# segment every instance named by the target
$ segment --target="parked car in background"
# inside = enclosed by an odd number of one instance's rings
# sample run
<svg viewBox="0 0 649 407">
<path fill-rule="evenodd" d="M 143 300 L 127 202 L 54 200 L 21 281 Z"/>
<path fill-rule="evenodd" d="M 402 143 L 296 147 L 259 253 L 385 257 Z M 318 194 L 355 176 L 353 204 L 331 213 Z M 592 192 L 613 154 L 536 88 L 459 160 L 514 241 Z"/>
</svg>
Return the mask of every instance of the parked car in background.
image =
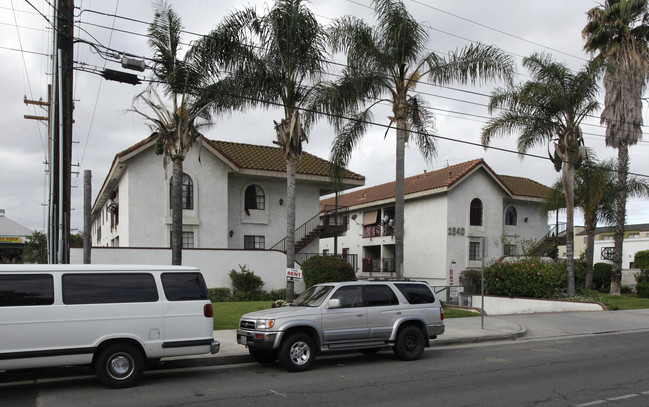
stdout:
<svg viewBox="0 0 649 407">
<path fill-rule="evenodd" d="M 110 265 L 2 265 L 0 269 L 0 370 L 7 370 L 72 365 L 92 365 L 101 382 L 110 387 L 119 388 L 132 386 L 141 377 L 146 360 L 159 360 L 166 357 L 219 352 L 220 345 L 213 337 L 213 310 L 202 274 L 197 268 L 172 266 Z"/>
<path fill-rule="evenodd" d="M 398 358 L 404 360 L 420 359 L 425 347 L 430 346 L 430 341 L 444 332 L 443 309 L 436 295 L 427 283 L 411 281 L 392 281 L 380 280 L 317 284 L 309 288 L 289 306 L 252 312 L 242 316 L 237 333 L 237 342 L 247 347 L 253 358 L 262 363 L 273 362 L 278 358 L 288 371 L 307 371 L 314 361 L 317 353 L 333 351 L 358 349 L 366 353 L 373 353 L 390 346 Z"/>
</svg>

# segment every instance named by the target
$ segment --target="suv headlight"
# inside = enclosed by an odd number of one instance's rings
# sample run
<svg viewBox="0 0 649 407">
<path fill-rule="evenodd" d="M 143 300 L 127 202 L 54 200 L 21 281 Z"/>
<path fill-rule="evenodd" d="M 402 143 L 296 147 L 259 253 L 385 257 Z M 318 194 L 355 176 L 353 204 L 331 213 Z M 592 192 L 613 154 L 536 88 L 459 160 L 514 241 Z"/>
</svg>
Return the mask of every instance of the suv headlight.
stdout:
<svg viewBox="0 0 649 407">
<path fill-rule="evenodd" d="M 256 329 L 269 329 L 273 328 L 275 324 L 275 320 L 273 319 L 262 319 L 260 320 L 256 320 Z"/>
</svg>

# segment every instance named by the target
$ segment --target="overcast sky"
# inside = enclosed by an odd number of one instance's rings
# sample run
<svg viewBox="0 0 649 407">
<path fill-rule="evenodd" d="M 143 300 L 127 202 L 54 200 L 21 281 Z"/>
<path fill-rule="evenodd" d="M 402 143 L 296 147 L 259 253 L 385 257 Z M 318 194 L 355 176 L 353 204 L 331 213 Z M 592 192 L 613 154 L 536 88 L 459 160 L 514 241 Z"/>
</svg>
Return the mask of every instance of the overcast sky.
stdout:
<svg viewBox="0 0 649 407">
<path fill-rule="evenodd" d="M 2 125 L 0 151 L 0 209 L 5 209 L 7 217 L 32 229 L 41 230 L 46 226 L 45 205 L 47 196 L 45 168 L 47 140 L 46 125 L 22 118 L 26 114 L 44 115 L 43 110 L 23 104 L 23 99 L 46 99 L 50 73 L 51 25 L 51 12 L 48 0 L 3 0 L 0 4 L 0 116 Z M 576 71 L 589 57 L 583 50 L 582 29 L 586 22 L 586 11 L 598 4 L 592 0 L 548 0 L 544 1 L 478 0 L 404 0 L 408 9 L 428 30 L 430 37 L 429 49 L 442 54 L 476 41 L 494 45 L 513 55 L 519 64 L 518 82 L 529 78 L 520 66 L 521 58 L 537 51 L 547 51 Z M 73 159 L 74 166 L 72 198 L 72 229 L 83 229 L 83 171 L 92 170 L 93 203 L 116 154 L 148 136 L 150 131 L 141 118 L 128 111 L 134 96 L 145 88 L 145 84 L 134 86 L 105 80 L 96 74 L 77 71 L 74 80 L 75 113 Z M 486 106 L 491 87 L 452 87 L 445 89 L 422 84 L 416 89 L 435 109 L 437 131 L 439 135 L 438 154 L 431 166 L 426 164 L 414 145 L 406 150 L 406 177 L 481 157 L 499 174 L 524 176 L 550 186 L 558 177 L 550 161 L 532 157 L 520 158 L 517 154 L 464 144 L 457 141 L 479 143 L 481 130 L 489 116 Z M 135 55 L 151 56 L 144 34 L 153 15 L 152 2 L 139 0 L 76 0 L 76 37 Z M 394 133 L 384 137 L 384 127 L 374 127 L 363 139 L 350 164 L 350 169 L 366 177 L 366 187 L 394 180 Z M 282 118 L 280 110 L 261 110 L 217 118 L 207 138 L 272 146 L 274 137 L 273 122 Z M 171 2 L 189 33 L 207 34 L 229 11 L 253 4 L 260 10 L 266 7 L 263 1 L 182 0 Z M 324 25 L 345 14 L 360 17 L 373 24 L 371 0 L 313 0 L 309 6 Z M 616 157 L 616 150 L 606 147 L 599 118 L 591 118 L 583 128 L 586 144 L 602 159 Z M 322 122 L 311 131 L 305 151 L 327 159 L 335 132 L 328 124 Z M 78 43 L 75 47 L 76 66 L 92 70 L 106 68 L 122 70 L 117 62 L 103 60 L 89 45 Z M 630 148 L 631 172 L 649 175 L 649 138 Z M 646 199 L 629 201 L 629 223 L 648 223 L 649 218 Z M 515 151 L 517 134 L 494 141 L 493 146 Z M 386 125 L 389 110 L 375 110 L 375 122 Z M 547 145 L 531 152 L 547 157 Z M 194 40 L 196 35 L 186 34 L 183 42 Z M 576 224 L 584 224 L 581 215 L 576 214 Z M 118 15 L 127 19 L 103 15 L 96 12 Z"/>
</svg>

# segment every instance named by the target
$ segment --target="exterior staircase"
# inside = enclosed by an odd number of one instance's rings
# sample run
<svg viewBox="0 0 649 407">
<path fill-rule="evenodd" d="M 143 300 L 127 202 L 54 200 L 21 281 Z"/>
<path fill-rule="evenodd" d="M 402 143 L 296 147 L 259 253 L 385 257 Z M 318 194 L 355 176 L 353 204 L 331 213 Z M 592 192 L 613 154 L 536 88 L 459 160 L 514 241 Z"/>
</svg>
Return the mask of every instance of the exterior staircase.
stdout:
<svg viewBox="0 0 649 407">
<path fill-rule="evenodd" d="M 319 213 L 299 227 L 295 231 L 295 253 L 299 252 L 315 240 L 321 237 L 325 238 L 339 235 L 345 232 L 348 228 L 347 217 L 343 216 L 340 220 L 341 215 L 348 212 L 348 207 L 339 207 L 336 212 L 336 208 L 330 209 L 325 208 L 325 210 Z M 286 253 L 286 237 L 268 249 L 271 250 L 278 250 Z M 340 221 L 336 225 L 336 216 Z"/>
</svg>

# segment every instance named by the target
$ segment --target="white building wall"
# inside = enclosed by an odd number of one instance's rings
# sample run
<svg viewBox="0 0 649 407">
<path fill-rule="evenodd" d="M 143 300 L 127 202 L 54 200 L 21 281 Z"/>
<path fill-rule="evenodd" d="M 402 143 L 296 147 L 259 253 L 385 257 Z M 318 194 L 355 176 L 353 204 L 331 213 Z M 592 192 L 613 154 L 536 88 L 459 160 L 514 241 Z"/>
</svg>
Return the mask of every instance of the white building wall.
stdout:
<svg viewBox="0 0 649 407">
<path fill-rule="evenodd" d="M 286 254 L 276 251 L 238 250 L 217 249 L 213 250 L 197 250 L 185 249 L 183 253 L 183 265 L 196 267 L 200 269 L 206 281 L 208 288 L 225 287 L 232 287 L 230 278 L 228 273 L 233 269 L 239 271 L 239 265 L 246 267 L 262 278 L 265 284 L 263 289 L 267 291 L 286 288 Z M 171 264 L 171 249 L 109 248 L 92 248 L 92 264 L 138 264 L 167 265 Z M 70 254 L 70 264 L 81 264 L 83 260 L 83 249 L 73 247 Z M 295 287 L 296 293 L 301 293 L 305 288 L 303 282 L 296 282 Z"/>
<path fill-rule="evenodd" d="M 417 199 L 408 199 L 405 204 L 404 215 L 405 220 L 404 229 L 404 277 L 421 280 L 425 280 L 434 285 L 446 285 L 447 269 L 449 262 L 448 258 L 447 221 L 449 215 L 446 203 L 446 193 Z"/>
<path fill-rule="evenodd" d="M 635 268 L 631 268 L 631 263 L 634 262 L 635 255 L 638 251 L 649 250 L 649 238 L 634 238 L 632 239 L 624 239 L 623 244 L 622 267 L 622 286 L 635 286 L 636 283 L 635 276 L 640 270 Z M 611 264 L 613 263 L 611 261 L 602 259 L 602 248 L 614 248 L 614 240 L 595 240 L 594 257 L 594 263 L 603 262 Z"/>
</svg>

